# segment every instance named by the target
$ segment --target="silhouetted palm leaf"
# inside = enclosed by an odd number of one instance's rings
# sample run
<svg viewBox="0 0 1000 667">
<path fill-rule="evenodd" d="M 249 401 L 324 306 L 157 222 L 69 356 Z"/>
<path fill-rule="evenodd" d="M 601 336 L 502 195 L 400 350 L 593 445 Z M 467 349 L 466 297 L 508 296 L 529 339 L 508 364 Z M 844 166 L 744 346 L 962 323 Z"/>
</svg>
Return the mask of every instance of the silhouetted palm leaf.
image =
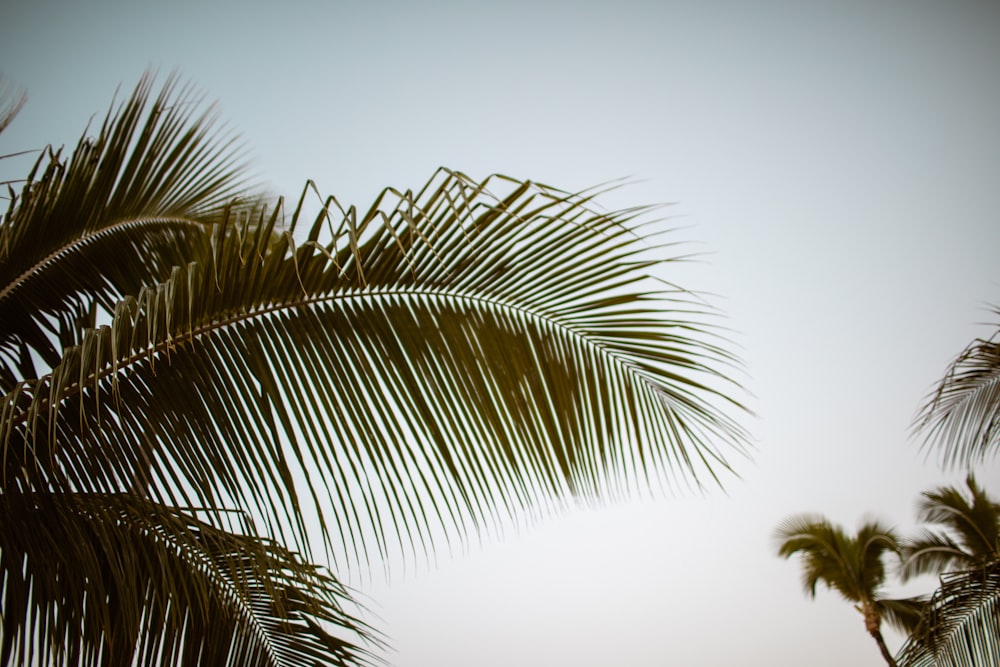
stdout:
<svg viewBox="0 0 1000 667">
<path fill-rule="evenodd" d="M 360 645 L 378 640 L 365 625 L 343 610 L 351 597 L 330 575 L 267 539 L 217 529 L 181 510 L 147 502 L 133 495 L 6 493 L 0 496 L 0 528 L 4 536 L 0 559 L 2 572 L 3 636 L 0 663 L 26 663 L 36 654 L 41 664 L 85 665 L 90 664 L 190 665 L 221 664 L 259 665 L 364 664 L 370 656 Z M 345 639 L 327 631 L 321 624 L 340 627 Z"/>
<path fill-rule="evenodd" d="M 951 573 L 941 576 L 941 586 L 932 598 L 920 623 L 896 656 L 901 667 L 1000 667 L 1000 560 L 972 570 Z"/>
<path fill-rule="evenodd" d="M 927 573 L 938 574 L 947 570 L 968 570 L 1000 558 L 1000 503 L 995 502 L 976 482 L 972 474 L 967 477 L 968 497 L 956 487 L 942 487 L 923 493 L 918 509 L 919 521 L 941 525 L 939 530 L 924 530 L 921 536 L 906 543 L 901 573 L 904 579 Z"/>
<path fill-rule="evenodd" d="M 900 552 L 899 541 L 892 529 L 877 521 L 866 521 L 860 525 L 856 534 L 851 535 L 821 516 L 811 515 L 797 515 L 783 521 L 777 529 L 778 555 L 785 558 L 799 554 L 803 568 L 803 586 L 810 597 L 815 597 L 817 584 L 822 582 L 830 589 L 837 591 L 845 600 L 856 603 L 856 608 L 865 618 L 866 630 L 871 634 L 888 664 L 895 665 L 882 636 L 880 626 L 883 619 L 903 631 L 910 631 L 919 621 L 921 612 L 926 601 L 919 598 L 889 599 L 882 596 L 881 591 L 887 573 L 884 558 L 886 554 Z"/>
<path fill-rule="evenodd" d="M 991 339 L 976 339 L 951 363 L 944 377 L 920 409 L 916 422 L 917 428 L 924 432 L 927 444 L 941 449 L 943 458 L 948 464 L 968 466 L 984 458 L 1000 444 L 1000 341 L 995 334 Z M 1000 314 L 999 308 L 994 313 Z"/>
<path fill-rule="evenodd" d="M 131 131 L 145 101 L 145 81 L 119 118 L 108 121 L 97 143 L 83 141 L 67 167 L 56 158 L 13 204 L 0 232 L 6 250 L 0 306 L 11 308 L 0 329 L 0 352 L 7 359 L 0 409 L 4 501 L 63 508 L 55 543 L 96 544 L 91 561 L 55 560 L 67 575 L 46 582 L 42 547 L 15 534 L 26 528 L 14 520 L 0 535 L 4 569 L 5 642 L 21 653 L 44 636 L 66 636 L 71 655 L 187 655 L 226 647 L 178 630 L 145 638 L 135 627 L 140 615 L 176 613 L 193 624 L 204 610 L 219 608 L 241 574 L 224 577 L 250 552 L 267 555 L 252 570 L 272 602 L 301 591 L 301 605 L 241 617 L 250 626 L 278 622 L 301 657 L 358 665 L 365 654 L 322 635 L 331 623 L 342 623 L 366 645 L 372 635 L 339 611 L 342 590 L 292 553 L 311 561 L 316 532 L 342 565 L 367 562 L 376 553 L 425 549 L 521 511 L 540 511 L 570 494 L 587 498 L 627 493 L 655 481 L 704 483 L 746 442 L 742 428 L 727 415 L 733 364 L 699 299 L 649 276 L 668 267 L 667 247 L 650 248 L 639 235 L 642 210 L 597 213 L 587 197 L 498 176 L 479 182 L 443 169 L 417 194 L 387 190 L 364 216 L 328 198 L 315 210 L 301 202 L 293 213 L 250 204 L 220 207 L 234 192 L 231 152 L 206 139 L 204 123 L 168 112 L 182 105 L 162 96 L 138 138 Z M 71 578 L 129 598 L 121 624 L 78 588 L 72 613 L 86 620 L 80 635 L 66 635 L 52 604 L 62 582 Z M 34 560 L 31 582 L 16 585 L 17 553 Z M 234 511 L 255 528 L 239 535 L 220 520 Z M 44 610 L 35 635 L 19 619 L 31 609 Z M 139 558 L 139 570 L 100 565 L 126 558 Z M 95 154 L 101 166 L 64 179 Z M 24 592 L 51 585 L 51 596 Z M 206 508 L 196 522 L 188 507 Z"/>
<path fill-rule="evenodd" d="M 600 293 L 642 279 L 634 236 L 616 217 L 589 213 L 579 201 L 517 182 L 507 200 L 494 201 L 482 186 L 446 172 L 422 199 L 401 196 L 394 210 L 356 223 L 348 217 L 330 242 L 292 247 L 291 235 L 273 236 L 273 217 L 233 232 L 217 228 L 212 262 L 176 269 L 173 279 L 120 303 L 112 326 L 91 331 L 48 377 L 19 385 L 7 398 L 3 416 L 28 459 L 6 469 L 26 471 L 27 486 L 98 492 L 124 491 L 142 474 L 146 448 L 156 452 L 156 468 L 143 483 L 154 498 L 171 504 L 252 507 L 274 526 L 293 518 L 286 504 L 294 469 L 341 496 L 333 502 L 339 535 L 364 548 L 366 534 L 379 533 L 378 513 L 385 510 L 405 533 L 422 536 L 429 517 L 458 525 L 462 516 L 486 517 L 497 507 L 522 508 L 562 491 L 566 481 L 576 493 L 591 496 L 622 484 L 640 484 L 661 465 L 683 475 L 706 471 L 697 461 L 722 461 L 719 443 L 736 441 L 740 431 L 705 401 L 712 391 L 697 378 L 713 374 L 706 361 L 724 357 L 720 350 L 692 343 L 690 323 L 664 321 L 642 304 L 647 294 Z M 185 479 L 192 488 L 179 488 L 174 479 Z M 281 447 L 288 438 L 292 459 Z"/>
<path fill-rule="evenodd" d="M 23 91 L 13 86 L 0 75 L 0 134 L 5 130 L 17 115 L 25 103 L 27 98 Z"/>
<path fill-rule="evenodd" d="M 119 297 L 137 293 L 143 286 L 167 279 L 173 267 L 186 264 L 204 252 L 207 224 L 220 222 L 221 211 L 242 189 L 240 155 L 232 139 L 212 133 L 213 115 L 210 111 L 194 119 L 187 88 L 176 94 L 176 81 L 171 79 L 150 106 L 151 77 L 144 78 L 128 100 L 109 114 L 96 138 L 82 137 L 69 161 L 50 148 L 41 155 L 18 196 L 14 196 L 0 230 L 0 358 L 0 391 L 10 391 L 17 380 L 37 378 L 36 363 L 40 360 L 50 367 L 58 363 L 62 349 L 79 343 L 83 330 L 96 324 L 98 310 L 111 311 Z"/>
</svg>

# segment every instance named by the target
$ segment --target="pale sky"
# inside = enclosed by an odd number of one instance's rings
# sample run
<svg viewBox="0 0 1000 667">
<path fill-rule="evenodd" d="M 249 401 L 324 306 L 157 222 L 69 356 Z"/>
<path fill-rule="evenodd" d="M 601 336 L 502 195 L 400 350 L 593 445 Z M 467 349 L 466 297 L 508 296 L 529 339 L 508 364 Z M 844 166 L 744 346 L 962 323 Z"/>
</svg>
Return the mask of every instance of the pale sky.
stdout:
<svg viewBox="0 0 1000 667">
<path fill-rule="evenodd" d="M 201 88 L 252 149 L 258 172 L 279 193 L 295 197 L 308 177 L 343 202 L 366 207 L 382 187 L 419 188 L 441 164 L 479 178 L 497 172 L 576 190 L 625 176 L 633 183 L 600 200 L 609 208 L 670 202 L 668 222 L 702 259 L 668 276 L 687 288 L 714 293 L 745 367 L 746 400 L 757 416 L 743 420 L 755 439 L 753 460 L 733 459 L 741 478 L 725 477 L 726 490 L 576 512 L 422 568 L 393 566 L 393 580 L 362 583 L 395 645 L 396 667 L 646 667 L 735 665 L 841 667 L 883 665 L 858 613 L 826 590 L 811 602 L 800 590 L 798 563 L 775 558 L 772 531 L 789 514 L 811 510 L 852 527 L 868 512 L 910 532 L 918 493 L 930 487 L 961 482 L 964 470 L 941 471 L 908 432 L 915 411 L 950 359 L 977 335 L 990 335 L 988 303 L 1000 303 L 1000 5 L 994 1 L 689 2 L 194 2 L 6 0 L 0 22 L 0 71 L 29 92 L 28 106 L 0 140 L 0 153 L 75 142 L 90 117 L 102 118 L 119 84 L 128 91 L 148 66 L 179 71 Z M 1000 458 L 977 470 L 983 485 L 1000 495 Z"/>
</svg>

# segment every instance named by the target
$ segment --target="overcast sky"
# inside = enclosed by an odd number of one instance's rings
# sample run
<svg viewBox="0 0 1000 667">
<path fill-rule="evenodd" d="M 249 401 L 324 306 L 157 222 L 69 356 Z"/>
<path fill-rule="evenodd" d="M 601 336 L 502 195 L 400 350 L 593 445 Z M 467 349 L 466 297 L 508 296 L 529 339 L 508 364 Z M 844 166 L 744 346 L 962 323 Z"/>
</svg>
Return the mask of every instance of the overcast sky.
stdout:
<svg viewBox="0 0 1000 667">
<path fill-rule="evenodd" d="M 392 581 L 364 584 L 397 650 L 390 659 L 399 667 L 607 667 L 751 665 L 837 667 L 883 664 L 859 614 L 826 590 L 811 602 L 800 590 L 798 564 L 776 559 L 771 534 L 782 518 L 801 511 L 821 512 L 852 527 L 868 512 L 910 531 L 918 492 L 965 476 L 926 458 L 908 429 L 917 408 L 950 359 L 976 336 L 991 334 L 988 304 L 1000 302 L 1000 4 L 994 1 L 682 2 L 193 2 L 6 0 L 0 18 L 0 70 L 29 92 L 28 106 L 0 140 L 0 154 L 51 143 L 73 145 L 92 115 L 103 116 L 119 83 L 129 90 L 147 67 L 180 71 L 202 89 L 252 148 L 258 173 L 277 192 L 295 197 L 308 177 L 339 200 L 366 207 L 382 187 L 419 188 L 441 164 L 480 178 L 498 172 L 574 190 L 626 176 L 634 183 L 601 200 L 608 208 L 670 202 L 668 222 L 702 259 L 670 276 L 690 289 L 712 292 L 731 329 L 756 418 L 743 420 L 755 438 L 754 459 L 734 461 L 741 478 L 726 478 L 726 491 L 568 513 L 516 536 L 443 560 L 433 569 L 396 568 Z M 977 472 L 987 488 L 1000 495 L 1000 462 L 995 458 Z"/>
</svg>

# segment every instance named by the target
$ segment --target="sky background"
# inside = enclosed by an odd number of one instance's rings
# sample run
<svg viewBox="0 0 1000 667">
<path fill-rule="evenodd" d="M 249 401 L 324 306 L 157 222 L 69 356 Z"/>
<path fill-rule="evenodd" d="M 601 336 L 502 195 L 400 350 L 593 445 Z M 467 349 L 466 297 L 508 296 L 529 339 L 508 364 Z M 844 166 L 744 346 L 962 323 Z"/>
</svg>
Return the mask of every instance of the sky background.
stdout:
<svg viewBox="0 0 1000 667">
<path fill-rule="evenodd" d="M 726 477 L 725 491 L 579 510 L 424 567 L 395 567 L 391 581 L 360 582 L 394 643 L 396 667 L 813 665 L 819 667 L 883 664 L 859 614 L 824 589 L 813 602 L 801 593 L 798 564 L 776 558 L 772 530 L 790 513 L 819 511 L 852 528 L 867 513 L 911 532 L 917 495 L 932 486 L 962 482 L 964 470 L 941 470 L 908 430 L 922 399 L 957 352 L 997 320 L 987 304 L 1000 303 L 1000 218 L 1000 4 L 994 1 L 682 2 L 193 2 L 5 0 L 0 25 L 0 71 L 29 92 L 28 106 L 0 140 L 0 153 L 76 142 L 90 117 L 102 118 L 118 86 L 129 91 L 147 67 L 179 71 L 203 91 L 252 149 L 257 172 L 276 192 L 295 197 L 309 177 L 326 193 L 366 208 L 383 186 L 418 189 L 442 164 L 481 179 L 494 171 L 574 190 L 625 177 L 632 183 L 599 200 L 608 208 L 671 202 L 665 223 L 702 258 L 666 277 L 705 293 L 726 315 L 755 417 L 742 420 L 755 438 L 753 460 L 733 459 L 740 478 Z M 978 468 L 981 483 L 1000 495 L 1000 459 Z"/>
</svg>

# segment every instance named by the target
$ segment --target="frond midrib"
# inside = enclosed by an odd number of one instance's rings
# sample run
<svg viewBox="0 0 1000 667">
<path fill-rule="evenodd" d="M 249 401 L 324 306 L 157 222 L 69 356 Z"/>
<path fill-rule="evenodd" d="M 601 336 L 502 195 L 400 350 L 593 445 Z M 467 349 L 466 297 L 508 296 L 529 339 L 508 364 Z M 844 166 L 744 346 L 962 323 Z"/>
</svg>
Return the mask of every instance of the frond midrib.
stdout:
<svg viewBox="0 0 1000 667">
<path fill-rule="evenodd" d="M 168 334 L 164 340 L 119 360 L 112 359 L 105 368 L 87 375 L 83 380 L 65 385 L 54 402 L 58 404 L 107 378 L 140 361 L 171 353 L 174 349 L 238 324 L 263 318 L 281 312 L 314 307 L 324 303 L 351 300 L 365 300 L 380 296 L 407 297 L 428 297 L 451 300 L 479 301 L 494 308 L 517 312 L 533 320 L 548 323 L 553 327 L 564 331 L 626 367 L 634 375 L 646 382 L 650 381 L 646 373 L 600 340 L 596 340 L 581 327 L 574 327 L 560 320 L 551 313 L 536 311 L 524 305 L 498 298 L 491 299 L 480 292 L 475 293 L 437 288 L 415 289 L 409 287 L 402 289 L 366 287 L 350 291 L 344 290 L 287 301 L 275 302 L 203 324 L 176 335 Z M 6 425 L 8 429 L 24 422 L 32 411 L 29 407 L 8 420 Z M 35 382 L 36 386 L 53 376 L 53 370 Z M 41 399 L 40 407 L 54 404 L 50 398 Z M 688 365 L 697 370 L 706 370 L 693 361 Z M 110 331 L 110 326 L 100 328 Z"/>
<path fill-rule="evenodd" d="M 114 234 L 136 228 L 149 228 L 157 226 L 172 227 L 186 227 L 199 228 L 205 225 L 193 219 L 177 216 L 152 216 L 147 218 L 128 219 L 102 227 L 98 230 L 75 239 L 57 248 L 22 272 L 0 290 L 0 303 L 8 298 L 29 280 L 43 272 L 46 268 L 57 263 L 63 258 L 80 251 Z"/>
</svg>

